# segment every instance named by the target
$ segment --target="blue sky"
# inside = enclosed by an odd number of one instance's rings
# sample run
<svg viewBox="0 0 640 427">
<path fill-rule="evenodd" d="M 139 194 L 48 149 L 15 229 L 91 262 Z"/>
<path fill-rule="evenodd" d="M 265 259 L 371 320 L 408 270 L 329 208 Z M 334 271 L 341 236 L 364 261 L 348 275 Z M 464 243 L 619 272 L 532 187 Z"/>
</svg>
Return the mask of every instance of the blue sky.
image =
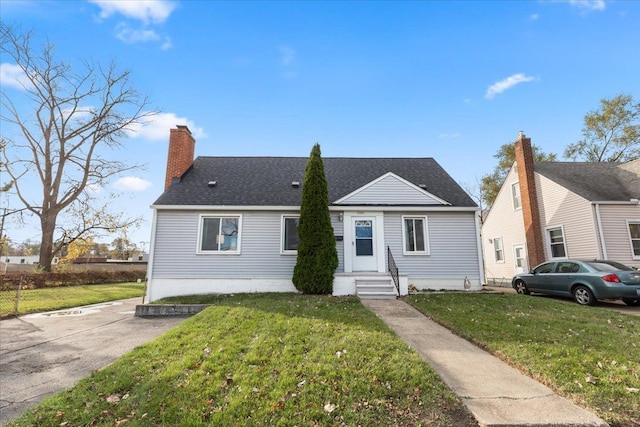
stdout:
<svg viewBox="0 0 640 427">
<path fill-rule="evenodd" d="M 501 145 L 515 140 L 521 129 L 544 151 L 561 154 L 565 146 L 580 139 L 584 114 L 599 107 L 599 100 L 624 93 L 640 98 L 640 2 L 595 0 L 585 1 L 404 2 L 182 1 L 3 1 L 0 5 L 2 21 L 36 31 L 37 41 L 47 38 L 57 46 L 58 57 L 72 62 L 89 57 L 105 63 L 113 60 L 132 71 L 132 82 L 162 112 L 136 137 L 123 141 L 126 148 L 116 153 L 123 158 L 146 162 L 147 168 L 113 181 L 108 189 L 120 195 L 112 205 L 146 218 L 145 224 L 129 236 L 133 242 L 149 242 L 152 215 L 149 207 L 163 190 L 169 128 L 186 123 L 197 138 L 196 155 L 220 156 L 307 156 L 315 142 L 320 143 L 324 157 L 433 157 L 459 182 L 470 186 L 495 166 L 494 154 Z M 39 238 L 36 228 L 9 222 L 7 232 L 13 242 Z M 2 90 L 13 91 L 11 65 L 2 57 Z M 14 201 L 2 199 L 2 204 L 17 207 Z"/>
</svg>

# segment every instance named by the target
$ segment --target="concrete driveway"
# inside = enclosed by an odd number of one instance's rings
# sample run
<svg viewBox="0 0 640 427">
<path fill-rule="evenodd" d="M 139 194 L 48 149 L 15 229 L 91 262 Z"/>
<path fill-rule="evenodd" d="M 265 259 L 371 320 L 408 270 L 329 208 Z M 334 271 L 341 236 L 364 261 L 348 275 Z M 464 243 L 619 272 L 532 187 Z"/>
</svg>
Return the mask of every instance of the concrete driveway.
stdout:
<svg viewBox="0 0 640 427">
<path fill-rule="evenodd" d="M 125 353 L 142 344 L 155 338 L 183 321 L 186 317 L 170 317 L 144 318 L 134 317 L 135 305 L 141 303 L 141 297 L 83 307 L 24 316 L 18 318 L 0 321 L 0 425 L 4 424 L 44 398 L 71 386 L 97 369 L 103 368 Z"/>
<path fill-rule="evenodd" d="M 620 300 L 605 300 L 603 301 L 597 301 L 594 306 L 595 307 L 616 311 L 626 314 L 640 316 L 640 307 L 635 307 L 629 306 Z M 564 301 L 576 304 L 572 299 L 541 294 L 534 293 L 528 297 L 547 298 L 554 299 L 560 301 Z M 485 289 L 493 291 L 509 293 L 516 293 L 513 288 L 509 287 L 485 286 Z"/>
</svg>

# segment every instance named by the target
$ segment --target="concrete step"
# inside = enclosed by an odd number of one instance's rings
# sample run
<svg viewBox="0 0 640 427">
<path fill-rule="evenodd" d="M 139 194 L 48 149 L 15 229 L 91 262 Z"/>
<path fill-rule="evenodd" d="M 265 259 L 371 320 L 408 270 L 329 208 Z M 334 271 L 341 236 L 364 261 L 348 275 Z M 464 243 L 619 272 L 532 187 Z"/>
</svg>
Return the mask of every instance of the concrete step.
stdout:
<svg viewBox="0 0 640 427">
<path fill-rule="evenodd" d="M 188 316 L 193 315 L 207 308 L 211 304 L 144 304 L 140 305 L 137 305 L 135 311 L 135 316 L 140 317 L 167 316 Z"/>
<path fill-rule="evenodd" d="M 397 292 L 395 287 L 390 278 L 382 278 L 380 279 L 372 279 L 356 280 L 356 292 L 357 296 L 363 299 L 393 299 L 397 297 Z"/>
</svg>

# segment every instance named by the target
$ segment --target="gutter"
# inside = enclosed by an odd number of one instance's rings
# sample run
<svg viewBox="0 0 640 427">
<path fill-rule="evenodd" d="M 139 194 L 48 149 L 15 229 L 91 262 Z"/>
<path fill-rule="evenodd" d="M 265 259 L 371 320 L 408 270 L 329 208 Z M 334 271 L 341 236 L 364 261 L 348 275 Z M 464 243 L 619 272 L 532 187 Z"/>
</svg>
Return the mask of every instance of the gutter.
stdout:
<svg viewBox="0 0 640 427">
<path fill-rule="evenodd" d="M 592 202 L 594 209 L 597 228 L 599 236 L 600 244 L 602 252 L 603 259 L 608 259 L 608 258 L 602 225 L 601 217 L 600 212 L 600 203 L 596 202 Z"/>
<path fill-rule="evenodd" d="M 329 205 L 329 211 L 336 212 L 359 211 L 388 211 L 431 212 L 473 212 L 480 211 L 480 207 L 464 207 L 444 206 L 422 205 L 401 206 L 393 205 L 362 205 L 356 206 L 350 205 L 346 206 L 334 205 Z M 168 210 L 179 210 L 184 211 L 188 210 L 207 211 L 299 211 L 300 206 L 289 206 L 233 205 L 151 205 L 150 208 L 155 211 Z"/>
</svg>

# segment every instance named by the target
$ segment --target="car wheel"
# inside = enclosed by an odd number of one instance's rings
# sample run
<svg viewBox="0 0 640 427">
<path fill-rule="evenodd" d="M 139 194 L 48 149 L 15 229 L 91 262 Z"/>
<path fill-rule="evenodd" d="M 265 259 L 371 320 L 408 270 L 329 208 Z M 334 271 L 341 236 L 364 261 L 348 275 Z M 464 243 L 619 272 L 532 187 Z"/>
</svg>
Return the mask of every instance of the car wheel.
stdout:
<svg viewBox="0 0 640 427">
<path fill-rule="evenodd" d="M 576 302 L 581 305 L 592 305 L 595 303 L 595 299 L 591 291 L 586 286 L 580 285 L 574 289 L 573 295 Z"/>
<path fill-rule="evenodd" d="M 521 280 L 517 280 L 515 283 L 514 287 L 517 293 L 520 294 L 529 295 L 530 293 L 525 283 Z"/>
<path fill-rule="evenodd" d="M 640 298 L 624 298 L 622 299 L 625 304 L 631 306 L 640 306 Z"/>
</svg>

